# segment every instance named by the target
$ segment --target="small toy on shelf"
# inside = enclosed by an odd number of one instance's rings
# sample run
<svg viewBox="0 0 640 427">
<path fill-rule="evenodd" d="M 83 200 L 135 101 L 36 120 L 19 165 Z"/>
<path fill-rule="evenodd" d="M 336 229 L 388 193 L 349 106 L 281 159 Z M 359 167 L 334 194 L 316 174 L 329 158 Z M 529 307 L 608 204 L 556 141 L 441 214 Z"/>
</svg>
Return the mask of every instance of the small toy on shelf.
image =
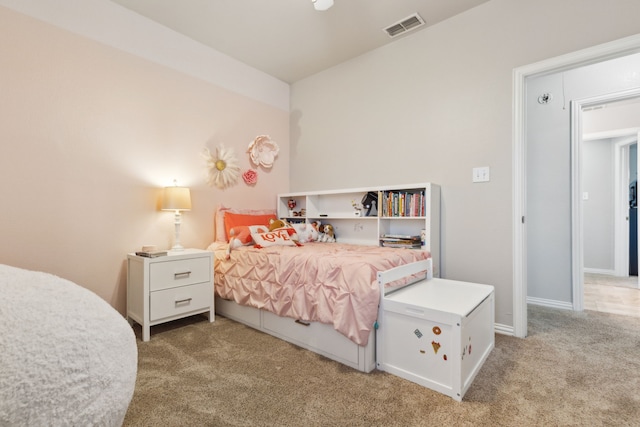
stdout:
<svg viewBox="0 0 640 427">
<path fill-rule="evenodd" d="M 296 207 L 297 203 L 294 199 L 290 199 L 287 201 L 287 205 L 289 209 L 289 215 L 290 217 L 295 215 L 295 212 L 292 210 Z"/>
<path fill-rule="evenodd" d="M 352 206 L 354 209 L 354 215 L 357 217 L 361 216 L 361 212 L 363 208 L 361 204 L 356 203 L 355 200 L 352 200 L 351 202 Z"/>
</svg>

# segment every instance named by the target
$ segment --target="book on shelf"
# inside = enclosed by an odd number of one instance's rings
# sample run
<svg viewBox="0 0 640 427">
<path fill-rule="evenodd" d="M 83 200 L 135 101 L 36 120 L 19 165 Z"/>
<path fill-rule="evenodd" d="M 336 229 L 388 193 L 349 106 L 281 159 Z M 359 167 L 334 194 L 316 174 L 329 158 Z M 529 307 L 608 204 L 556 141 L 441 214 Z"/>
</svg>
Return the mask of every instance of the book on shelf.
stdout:
<svg viewBox="0 0 640 427">
<path fill-rule="evenodd" d="M 421 240 L 421 236 L 417 235 L 413 235 L 393 234 L 383 234 L 380 239 L 383 240 L 415 240 L 419 241 Z"/>
<path fill-rule="evenodd" d="M 395 217 L 417 217 L 426 215 L 425 196 L 424 191 L 386 191 L 382 193 L 381 201 L 382 211 L 382 216 Z"/>
<path fill-rule="evenodd" d="M 404 241 L 406 242 L 397 241 L 399 242 L 381 241 L 381 246 L 385 247 L 400 248 L 405 248 L 416 249 L 421 248 L 421 244 L 418 240 L 418 242 Z"/>
<path fill-rule="evenodd" d="M 158 257 L 165 256 L 169 253 L 166 251 L 137 251 L 134 253 L 138 256 L 153 258 Z"/>
<path fill-rule="evenodd" d="M 420 248 L 422 245 L 421 236 L 411 235 L 389 234 L 385 234 L 380 237 L 380 242 L 381 246 L 387 247 L 404 248 Z"/>
</svg>

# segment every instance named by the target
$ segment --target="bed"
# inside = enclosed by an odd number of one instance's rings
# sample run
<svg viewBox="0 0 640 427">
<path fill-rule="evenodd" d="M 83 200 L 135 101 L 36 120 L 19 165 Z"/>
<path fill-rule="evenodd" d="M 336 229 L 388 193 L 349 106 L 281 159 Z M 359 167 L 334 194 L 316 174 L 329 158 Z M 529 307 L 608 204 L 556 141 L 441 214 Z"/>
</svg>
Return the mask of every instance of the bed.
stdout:
<svg viewBox="0 0 640 427">
<path fill-rule="evenodd" d="M 0 379 L 0 425 L 15 426 L 49 425 L 106 426 L 118 426 L 122 424 L 134 390 L 137 371 L 137 348 L 134 334 L 124 317 L 94 293 L 74 283 L 53 275 L 0 264 Z"/>
<path fill-rule="evenodd" d="M 251 244 L 234 248 L 229 254 L 227 238 L 222 237 L 208 247 L 214 254 L 215 312 L 364 372 L 375 370 L 375 328 L 381 294 L 376 273 L 401 265 L 429 259 L 427 251 L 338 243 L 305 242 L 301 245 L 277 245 L 257 248 Z M 217 228 L 226 227 L 221 223 L 217 223 Z"/>
</svg>

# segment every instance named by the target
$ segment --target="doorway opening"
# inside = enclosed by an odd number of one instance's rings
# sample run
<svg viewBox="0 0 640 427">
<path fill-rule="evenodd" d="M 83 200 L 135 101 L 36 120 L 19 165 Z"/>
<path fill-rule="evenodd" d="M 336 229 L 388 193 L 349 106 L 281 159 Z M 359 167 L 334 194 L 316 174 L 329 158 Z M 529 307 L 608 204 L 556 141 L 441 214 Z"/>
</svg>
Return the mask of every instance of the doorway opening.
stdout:
<svg viewBox="0 0 640 427">
<path fill-rule="evenodd" d="M 514 263 L 513 267 L 514 281 L 513 298 L 514 314 L 514 335 L 518 337 L 527 337 L 527 228 L 525 224 L 527 211 L 526 194 L 526 142 L 527 138 L 526 127 L 526 82 L 528 78 L 545 74 L 556 73 L 633 54 L 640 52 L 640 35 L 627 38 L 597 46 L 560 57 L 514 69 L 513 138 L 513 233 Z M 582 303 L 583 261 L 582 246 L 572 240 L 571 271 L 578 274 L 573 274 L 571 286 L 572 294 L 575 298 L 572 304 L 574 310 L 583 310 Z M 572 212 L 582 212 L 577 209 L 579 189 L 574 187 L 572 182 Z M 571 229 L 571 236 L 579 236 L 582 222 L 572 220 Z M 580 164 L 577 160 L 571 163 L 571 171 L 579 170 Z M 572 141 L 576 141 L 576 135 L 572 135 Z"/>
<path fill-rule="evenodd" d="M 585 309 L 623 315 L 637 315 L 640 305 L 640 294 L 638 290 L 638 275 L 637 180 L 638 151 L 637 144 L 640 124 L 636 119 L 640 98 L 631 91 L 606 95 L 586 101 L 576 101 L 578 112 L 572 118 L 572 128 L 583 125 L 582 129 L 577 131 L 579 148 L 582 177 L 573 177 L 580 180 L 582 219 L 582 240 L 584 260 L 584 267 L 580 290 L 576 296 L 583 296 L 582 301 L 573 300 Z M 629 120 L 638 127 L 617 129 L 621 121 L 629 124 Z"/>
<path fill-rule="evenodd" d="M 626 129 L 611 129 L 585 137 L 585 110 L 596 111 L 606 105 L 631 105 L 640 99 L 640 89 L 633 89 L 574 101 L 571 102 L 572 190 L 572 207 L 573 309 L 579 312 L 585 308 L 584 300 L 585 290 L 584 280 L 585 266 L 585 258 L 592 264 L 585 267 L 591 267 L 595 265 L 607 266 L 613 276 L 629 276 L 629 245 L 629 241 L 637 241 L 637 226 L 631 228 L 629 206 L 629 184 L 638 178 L 630 175 L 629 146 L 637 140 L 638 128 Z M 611 214 L 611 225 L 615 231 L 613 235 L 595 231 L 603 225 L 585 221 L 585 214 L 593 213 L 587 205 L 590 201 L 588 188 L 584 188 L 585 181 L 589 181 L 590 185 L 597 186 L 600 180 L 607 180 L 606 174 L 589 180 L 589 174 L 585 173 L 585 140 L 609 137 L 605 150 L 601 150 L 597 157 L 606 157 L 606 149 L 613 153 L 612 170 L 608 186 L 614 196 L 609 207 L 606 200 L 600 200 L 600 212 L 609 210 Z M 635 239 L 630 238 L 629 231 L 635 229 Z M 606 160 L 601 165 L 601 169 L 606 169 Z M 606 194 L 606 189 L 601 188 L 599 193 Z M 608 253 L 613 255 L 613 259 L 606 259 Z M 637 150 L 634 164 L 637 165 Z M 585 237 L 591 237 L 588 243 Z M 611 228 L 604 224 L 604 229 Z"/>
</svg>

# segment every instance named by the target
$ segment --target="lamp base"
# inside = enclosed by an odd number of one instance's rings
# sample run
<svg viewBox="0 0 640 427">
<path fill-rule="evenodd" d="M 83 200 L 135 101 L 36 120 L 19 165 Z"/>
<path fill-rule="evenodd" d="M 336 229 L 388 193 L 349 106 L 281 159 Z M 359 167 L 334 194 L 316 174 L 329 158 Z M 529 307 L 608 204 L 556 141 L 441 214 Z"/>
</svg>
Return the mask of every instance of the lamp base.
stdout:
<svg viewBox="0 0 640 427">
<path fill-rule="evenodd" d="M 180 238 L 180 236 L 181 214 L 179 210 L 177 210 L 176 209 L 174 218 L 175 230 L 175 238 L 173 248 L 172 246 L 171 251 L 183 251 L 184 247 L 181 245 Z"/>
</svg>

